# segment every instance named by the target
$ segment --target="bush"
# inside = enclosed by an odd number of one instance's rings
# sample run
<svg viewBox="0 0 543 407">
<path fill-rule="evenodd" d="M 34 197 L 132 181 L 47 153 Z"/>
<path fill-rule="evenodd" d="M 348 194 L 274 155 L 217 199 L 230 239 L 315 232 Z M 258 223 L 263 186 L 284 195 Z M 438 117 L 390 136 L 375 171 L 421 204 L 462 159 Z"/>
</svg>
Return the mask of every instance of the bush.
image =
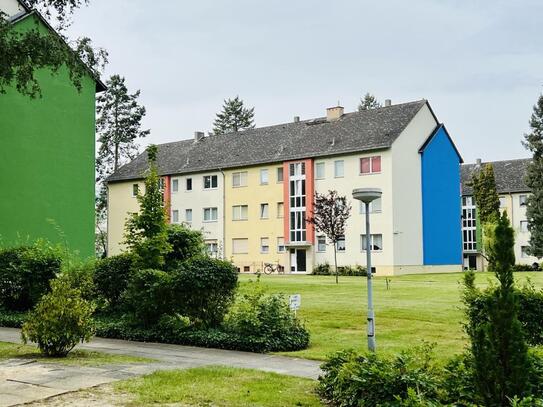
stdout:
<svg viewBox="0 0 543 407">
<path fill-rule="evenodd" d="M 417 405 L 406 403 L 410 399 L 417 399 L 421 405 L 435 405 L 439 400 L 439 386 L 440 382 L 439 371 L 431 361 L 431 348 L 428 344 L 401 353 L 393 357 L 383 357 L 376 354 L 361 355 L 352 350 L 338 352 L 322 365 L 323 375 L 319 377 L 319 392 L 330 404 L 345 407 L 352 407 L 407 405 Z"/>
<path fill-rule="evenodd" d="M 239 295 L 225 319 L 224 326 L 226 331 L 247 338 L 265 341 L 267 350 L 294 350 L 305 349 L 309 344 L 309 334 L 305 328 L 290 310 L 287 299 L 281 295 L 266 295 L 258 285 L 251 289 L 248 293 Z"/>
<path fill-rule="evenodd" d="M 125 309 L 130 315 L 134 323 L 147 327 L 157 323 L 164 314 L 173 313 L 172 276 L 166 272 L 159 270 L 147 269 L 136 271 L 133 275 L 123 296 L 123 301 Z"/>
<path fill-rule="evenodd" d="M 534 262 L 533 264 L 517 264 L 513 266 L 513 271 L 518 272 L 526 272 L 537 271 L 541 271 L 541 266 L 537 263 Z"/>
<path fill-rule="evenodd" d="M 197 230 L 193 230 L 183 225 L 170 224 L 172 225 L 168 225 L 167 234 L 168 242 L 172 249 L 165 257 L 166 269 L 174 269 L 178 268 L 180 263 L 194 257 L 201 256 L 205 251 L 204 239 L 201 231 Z"/>
<path fill-rule="evenodd" d="M 56 279 L 51 281 L 51 292 L 44 295 L 35 308 L 29 315 L 22 328 L 22 338 L 25 343 L 29 341 L 36 342 L 41 352 L 48 356 L 66 356 L 78 342 L 90 341 L 94 329 L 92 318 L 94 306 L 82 298 L 80 290 L 71 286 L 67 279 Z"/>
<path fill-rule="evenodd" d="M 133 255 L 127 253 L 113 256 L 97 261 L 94 274 L 94 281 L 97 293 L 100 296 L 105 300 L 108 307 L 112 310 L 118 309 L 121 304 L 121 296 L 126 289 L 132 276 L 135 259 Z"/>
<path fill-rule="evenodd" d="M 338 272 L 339 276 L 367 276 L 366 269 L 365 267 L 358 265 L 351 266 L 350 264 L 346 266 L 338 266 Z M 317 265 L 313 268 L 312 275 L 334 275 L 334 271 L 329 263 L 325 262 Z"/>
<path fill-rule="evenodd" d="M 36 243 L 35 245 L 12 248 L 0 250 L 0 305 L 9 310 L 29 310 L 38 302 L 42 295 L 49 290 L 49 281 L 54 278 L 60 272 L 61 266 L 61 257 L 58 251 L 41 243 Z"/>
<path fill-rule="evenodd" d="M 229 262 L 201 256 L 203 257 L 192 258 L 181 264 L 179 268 L 172 273 L 173 294 L 175 299 L 175 304 L 170 313 L 177 313 L 189 317 L 193 323 L 209 327 L 218 326 L 223 320 L 233 300 L 237 286 L 238 273 L 235 267 Z"/>
</svg>

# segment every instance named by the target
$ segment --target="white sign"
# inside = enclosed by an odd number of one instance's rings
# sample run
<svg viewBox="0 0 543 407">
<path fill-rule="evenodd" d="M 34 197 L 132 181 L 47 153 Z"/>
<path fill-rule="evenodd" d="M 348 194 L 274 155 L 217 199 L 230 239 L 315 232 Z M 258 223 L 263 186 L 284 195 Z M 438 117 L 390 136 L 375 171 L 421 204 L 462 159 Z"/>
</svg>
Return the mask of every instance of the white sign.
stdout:
<svg viewBox="0 0 543 407">
<path fill-rule="evenodd" d="M 295 294 L 289 296 L 289 303 L 290 309 L 295 311 L 299 309 L 301 305 L 301 294 Z"/>
</svg>

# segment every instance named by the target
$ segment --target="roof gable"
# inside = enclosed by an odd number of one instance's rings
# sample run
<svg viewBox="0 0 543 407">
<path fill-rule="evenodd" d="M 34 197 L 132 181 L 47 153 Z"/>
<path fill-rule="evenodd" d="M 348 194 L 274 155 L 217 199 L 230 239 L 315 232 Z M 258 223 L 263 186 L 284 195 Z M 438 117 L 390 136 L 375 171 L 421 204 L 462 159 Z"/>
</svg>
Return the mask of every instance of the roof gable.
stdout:
<svg viewBox="0 0 543 407">
<path fill-rule="evenodd" d="M 460 163 L 464 162 L 462 157 L 457 148 L 448 131 L 443 123 L 440 123 L 419 149 L 419 153 L 423 153 L 427 146 L 431 144 L 431 143 L 434 139 L 440 132 L 442 129 L 448 140 L 453 148 L 459 159 Z"/>
<path fill-rule="evenodd" d="M 191 139 L 159 145 L 158 159 L 159 173 L 163 175 L 179 174 L 247 166 L 306 158 L 327 156 L 391 148 L 392 144 L 419 111 L 427 102 L 423 100 L 414 102 L 394 105 L 371 110 L 344 114 L 339 120 L 331 121 L 321 118 L 246 130 L 241 132 L 207 137 L 197 142 Z M 142 178 L 148 166 L 146 156 L 144 152 L 109 177 L 109 182 Z"/>
</svg>

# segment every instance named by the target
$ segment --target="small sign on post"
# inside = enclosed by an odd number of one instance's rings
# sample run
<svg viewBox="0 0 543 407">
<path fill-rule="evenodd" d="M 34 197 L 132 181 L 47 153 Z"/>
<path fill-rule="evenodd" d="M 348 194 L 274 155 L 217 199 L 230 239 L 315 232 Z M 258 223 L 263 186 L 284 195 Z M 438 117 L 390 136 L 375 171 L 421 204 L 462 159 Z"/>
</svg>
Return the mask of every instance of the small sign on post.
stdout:
<svg viewBox="0 0 543 407">
<path fill-rule="evenodd" d="M 300 308 L 301 304 L 301 294 L 295 294 L 289 296 L 289 305 L 291 310 L 294 311 L 295 316 L 297 311 Z"/>
</svg>

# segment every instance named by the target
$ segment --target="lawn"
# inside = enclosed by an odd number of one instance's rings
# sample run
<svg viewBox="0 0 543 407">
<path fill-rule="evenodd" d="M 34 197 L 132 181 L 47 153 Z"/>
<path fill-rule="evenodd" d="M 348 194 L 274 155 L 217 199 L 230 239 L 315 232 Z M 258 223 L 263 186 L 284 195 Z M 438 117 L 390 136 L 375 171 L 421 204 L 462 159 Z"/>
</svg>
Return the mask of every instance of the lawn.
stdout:
<svg viewBox="0 0 543 407">
<path fill-rule="evenodd" d="M 147 376 L 113 384 L 116 393 L 128 394 L 131 401 L 127 404 L 137 406 L 159 404 L 190 406 L 217 406 L 224 407 L 253 406 L 270 407 L 299 406 L 303 407 L 322 406 L 315 392 L 315 382 L 312 380 L 253 370 L 222 367 L 207 367 L 187 370 L 167 371 L 159 371 Z"/>
<path fill-rule="evenodd" d="M 39 359 L 44 362 L 59 363 L 68 365 L 87 366 L 95 366 L 107 364 L 145 363 L 153 362 L 153 359 L 111 354 L 106 353 L 81 350 L 74 350 L 68 354 L 66 358 L 59 358 L 45 357 L 39 352 L 35 346 L 17 344 L 4 342 L 0 342 L 0 360 L 17 358 L 32 359 Z"/>
<path fill-rule="evenodd" d="M 467 341 L 461 327 L 463 314 L 460 299 L 462 273 L 441 274 L 411 275 L 388 277 L 391 285 L 387 291 L 385 277 L 375 277 L 374 282 L 374 306 L 376 314 L 376 335 L 378 352 L 392 353 L 410 346 L 420 344 L 423 339 L 436 344 L 436 355 L 442 359 L 462 351 Z M 332 276 L 278 275 L 267 276 L 263 274 L 261 281 L 272 293 L 301 294 L 301 307 L 298 314 L 305 322 L 311 334 L 311 345 L 307 350 L 285 353 L 291 356 L 295 356 L 313 359 L 323 359 L 330 353 L 343 348 L 366 349 L 366 277 L 341 277 L 337 286 Z M 523 284 L 528 277 L 539 288 L 543 287 L 543 273 L 514 273 L 518 284 Z M 255 281 L 256 275 L 240 275 L 241 289 L 250 289 L 249 279 Z M 477 285 L 486 285 L 493 276 L 489 273 L 477 273 Z"/>
</svg>

